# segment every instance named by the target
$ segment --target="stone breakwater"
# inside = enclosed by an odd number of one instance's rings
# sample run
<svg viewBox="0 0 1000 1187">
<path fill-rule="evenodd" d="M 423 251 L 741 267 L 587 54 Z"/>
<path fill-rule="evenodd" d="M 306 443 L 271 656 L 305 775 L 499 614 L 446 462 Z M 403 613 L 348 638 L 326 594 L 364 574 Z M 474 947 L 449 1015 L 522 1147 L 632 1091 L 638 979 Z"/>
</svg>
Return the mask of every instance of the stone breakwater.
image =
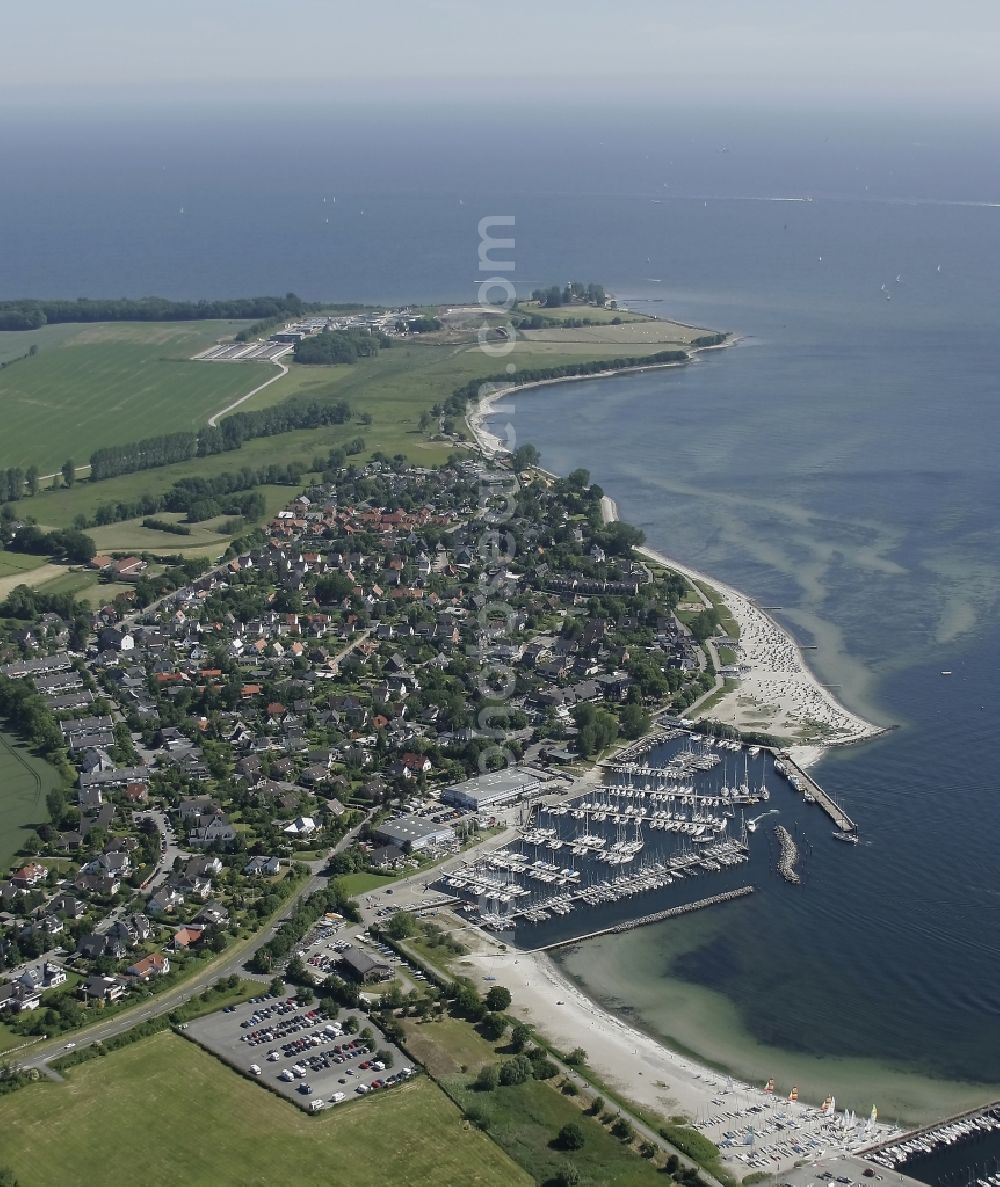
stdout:
<svg viewBox="0 0 1000 1187">
<path fill-rule="evenodd" d="M 774 830 L 779 846 L 778 871 L 785 880 L 792 884 L 800 884 L 801 879 L 795 868 L 798 858 L 798 851 L 793 837 L 783 825 L 777 825 Z"/>
</svg>

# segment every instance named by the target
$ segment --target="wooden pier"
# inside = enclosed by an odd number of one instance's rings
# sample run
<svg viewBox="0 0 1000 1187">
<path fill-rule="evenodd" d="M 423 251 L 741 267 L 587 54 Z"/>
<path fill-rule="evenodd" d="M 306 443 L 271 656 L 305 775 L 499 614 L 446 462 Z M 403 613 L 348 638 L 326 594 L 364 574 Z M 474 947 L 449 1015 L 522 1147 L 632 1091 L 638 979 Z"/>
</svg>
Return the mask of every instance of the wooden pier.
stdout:
<svg viewBox="0 0 1000 1187">
<path fill-rule="evenodd" d="M 856 832 L 856 825 L 830 795 L 823 790 L 809 774 L 795 763 L 785 751 L 771 751 L 775 758 L 781 761 L 787 774 L 800 780 L 804 786 L 803 794 L 811 795 L 840 831 L 847 832 Z"/>
<path fill-rule="evenodd" d="M 753 885 L 747 885 L 734 890 L 722 893 L 690 903 L 666 909 L 569 939 L 558 941 L 541 946 L 533 951 L 550 951 L 604 935 L 617 934 L 642 926 L 658 922 L 711 906 L 741 898 L 753 893 L 754 889 Z"/>
</svg>

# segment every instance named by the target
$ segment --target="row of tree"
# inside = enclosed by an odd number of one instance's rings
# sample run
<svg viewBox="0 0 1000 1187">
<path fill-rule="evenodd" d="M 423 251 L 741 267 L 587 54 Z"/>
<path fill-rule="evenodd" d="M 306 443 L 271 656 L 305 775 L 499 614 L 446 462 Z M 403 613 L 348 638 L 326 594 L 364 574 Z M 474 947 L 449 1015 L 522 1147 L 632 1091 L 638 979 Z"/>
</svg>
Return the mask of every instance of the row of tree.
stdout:
<svg viewBox="0 0 1000 1187">
<path fill-rule="evenodd" d="M 48 555 L 58 559 L 65 559 L 73 564 L 87 564 L 96 554 L 96 547 L 93 539 L 85 533 L 75 528 L 65 529 L 56 529 L 47 533 L 35 524 L 27 524 L 20 528 L 14 538 L 8 546 L 9 550 L 32 555 Z"/>
<path fill-rule="evenodd" d="M 179 480 L 164 493 L 156 495 L 147 492 L 135 500 L 99 504 L 90 519 L 81 513 L 74 519 L 74 526 L 83 529 L 95 526 L 102 526 L 128 519 L 154 516 L 162 512 L 187 513 L 192 520 L 190 511 L 206 500 L 219 500 L 222 505 L 231 505 L 228 496 L 267 484 L 299 486 L 306 469 L 299 461 L 256 468 L 247 467 L 207 477 L 188 477 Z M 256 512 L 264 507 L 262 499 L 252 514 L 248 504 L 241 504 L 242 509 L 230 513 L 256 519 Z M 228 512 L 214 511 L 213 515 Z"/>
<path fill-rule="evenodd" d="M 0 502 L 15 501 L 20 499 L 27 494 L 32 496 L 38 493 L 40 478 L 40 472 L 38 466 L 32 465 L 26 469 L 19 467 L 11 467 L 0 470 Z"/>
<path fill-rule="evenodd" d="M 0 301 L 0 330 L 32 330 L 48 324 L 131 321 L 146 322 L 252 318 L 256 320 L 297 317 L 309 310 L 319 307 L 305 302 L 292 292 L 282 296 L 266 296 L 210 301 L 172 301 L 159 297 L 106 299 L 48 300 L 19 299 Z"/>
<path fill-rule="evenodd" d="M 319 400 L 305 401 L 293 399 L 260 411 L 236 413 L 226 418 L 217 427 L 205 427 L 197 433 L 189 432 L 174 433 L 95 450 L 90 459 L 90 478 L 95 481 L 189 460 L 196 456 L 206 456 L 240 449 L 245 440 L 325 425 L 346 423 L 351 417 L 351 406 L 345 401 L 326 402 Z"/>
</svg>

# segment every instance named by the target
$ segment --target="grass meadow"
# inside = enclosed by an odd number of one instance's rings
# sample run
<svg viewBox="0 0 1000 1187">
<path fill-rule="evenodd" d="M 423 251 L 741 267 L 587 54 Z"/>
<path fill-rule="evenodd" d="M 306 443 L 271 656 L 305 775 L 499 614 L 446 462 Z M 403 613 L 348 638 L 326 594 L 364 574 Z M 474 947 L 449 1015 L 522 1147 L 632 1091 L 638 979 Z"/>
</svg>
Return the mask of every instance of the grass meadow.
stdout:
<svg viewBox="0 0 1000 1187">
<path fill-rule="evenodd" d="M 55 768 L 37 758 L 13 735 L 0 731 L 0 870 L 5 870 L 12 857 L 24 842 L 32 828 L 48 819 L 46 796 L 49 790 L 59 782 L 59 775 Z"/>
<path fill-rule="evenodd" d="M 455 1105 L 432 1083 L 423 1077 L 381 1094 L 312 1116 L 242 1078 L 188 1041 L 167 1031 L 70 1070 L 65 1084 L 39 1082 L 1 1100 L 4 1159 L 25 1187 L 47 1184 L 101 1184 L 105 1187 L 131 1187 L 137 1181 L 193 1187 L 265 1187 L 292 1182 L 298 1187 L 413 1185 L 432 1183 L 445 1187 L 526 1187 L 533 1182 L 488 1137 L 466 1124 Z"/>
</svg>

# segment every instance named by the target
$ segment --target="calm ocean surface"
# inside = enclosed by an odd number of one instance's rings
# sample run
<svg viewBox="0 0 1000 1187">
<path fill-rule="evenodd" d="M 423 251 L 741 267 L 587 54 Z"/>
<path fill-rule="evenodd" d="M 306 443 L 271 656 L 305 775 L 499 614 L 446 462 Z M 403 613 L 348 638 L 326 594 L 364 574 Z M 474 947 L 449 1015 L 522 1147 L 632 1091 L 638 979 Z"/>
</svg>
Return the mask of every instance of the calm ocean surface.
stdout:
<svg viewBox="0 0 1000 1187">
<path fill-rule="evenodd" d="M 639 308 L 739 333 L 741 344 L 687 368 L 563 386 L 516 398 L 515 429 L 557 471 L 585 465 L 653 545 L 749 592 L 816 650 L 815 667 L 850 706 L 901 728 L 881 741 L 827 758 L 815 773 L 862 826 L 864 846 L 835 846 L 824 817 L 804 822 L 815 850 L 806 887 L 777 887 L 725 908 L 589 944 L 564 960 L 568 971 L 651 1030 L 757 1081 L 773 1076 L 815 1098 L 834 1090 L 845 1106 L 913 1117 L 1000 1094 L 1000 881 L 996 672 L 1000 670 L 997 379 L 1000 357 L 995 295 L 1000 221 L 1000 163 L 993 130 L 977 127 L 679 122 L 645 113 L 619 126 L 606 115 L 540 126 L 538 120 L 430 126 L 414 134 L 366 117 L 239 126 L 169 118 L 88 126 L 0 123 L 0 153 L 16 163 L 0 192 L 1 295 L 115 295 L 220 296 L 292 289 L 313 298 L 474 300 L 478 281 L 476 224 L 483 214 L 515 214 L 518 285 L 597 279 Z"/>
</svg>

